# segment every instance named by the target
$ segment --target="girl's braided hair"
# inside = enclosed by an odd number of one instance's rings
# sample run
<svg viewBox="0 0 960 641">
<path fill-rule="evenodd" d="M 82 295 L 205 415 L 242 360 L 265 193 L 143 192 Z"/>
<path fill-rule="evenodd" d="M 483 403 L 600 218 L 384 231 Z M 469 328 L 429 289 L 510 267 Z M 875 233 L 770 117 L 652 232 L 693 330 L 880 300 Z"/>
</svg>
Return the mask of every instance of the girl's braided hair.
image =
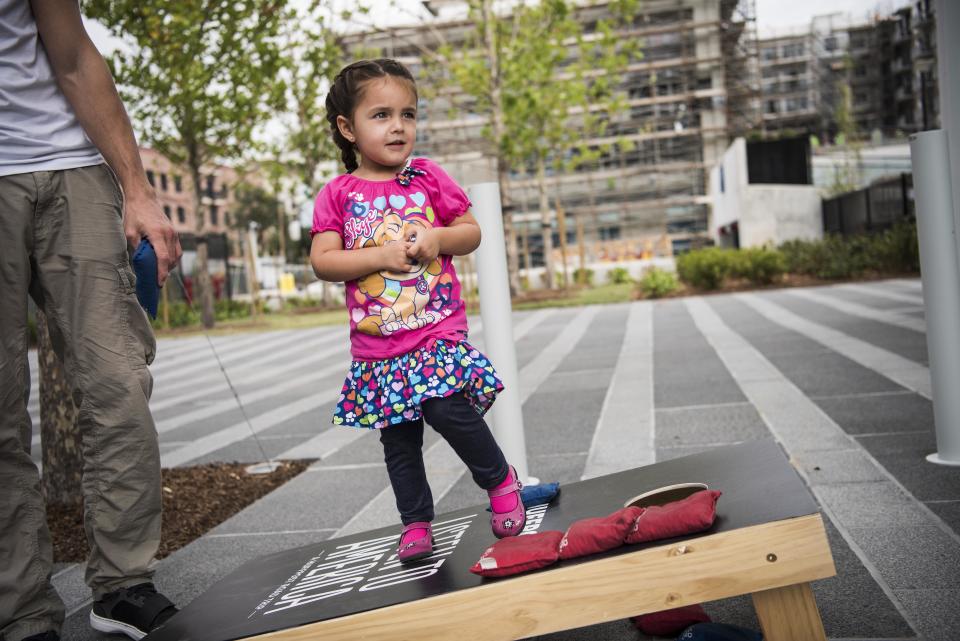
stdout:
<svg viewBox="0 0 960 641">
<path fill-rule="evenodd" d="M 408 81 L 413 95 L 417 99 L 417 92 L 414 77 L 407 67 L 393 59 L 381 58 L 369 60 L 361 60 L 344 67 L 336 76 L 326 98 L 326 117 L 331 129 L 334 141 L 341 151 L 341 158 L 348 172 L 356 170 L 358 166 L 354 144 L 341 135 L 337 122 L 338 115 L 351 120 L 356 107 L 362 98 L 365 83 L 373 79 L 391 76 Z"/>
</svg>

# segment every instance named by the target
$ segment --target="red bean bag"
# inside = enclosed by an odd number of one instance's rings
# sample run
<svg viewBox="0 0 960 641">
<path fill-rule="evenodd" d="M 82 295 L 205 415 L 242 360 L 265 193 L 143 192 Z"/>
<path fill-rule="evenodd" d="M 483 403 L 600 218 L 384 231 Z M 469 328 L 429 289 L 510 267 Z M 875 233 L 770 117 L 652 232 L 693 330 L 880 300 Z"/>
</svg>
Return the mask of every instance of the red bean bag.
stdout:
<svg viewBox="0 0 960 641">
<path fill-rule="evenodd" d="M 713 524 L 716 514 L 716 502 L 722 492 L 715 490 L 704 490 L 695 493 L 685 499 L 660 506 L 649 506 L 636 519 L 625 540 L 626 544 L 632 544 L 686 535 L 707 529 Z"/>
<path fill-rule="evenodd" d="M 478 561 L 469 570 L 474 573 L 486 577 L 502 577 L 518 574 L 548 566 L 556 562 L 558 558 L 558 547 L 564 532 L 556 531 L 546 531 L 533 534 L 523 535 L 500 539 L 483 553 Z"/>
<path fill-rule="evenodd" d="M 607 516 L 584 519 L 575 522 L 569 527 L 559 545 L 559 554 L 561 560 L 570 559 L 606 551 L 623 545 L 625 537 L 639 516 L 643 513 L 644 509 L 637 507 L 627 507 L 619 510 Z"/>
<path fill-rule="evenodd" d="M 700 605 L 690 605 L 677 608 L 631 617 L 631 620 L 638 629 L 645 634 L 653 636 L 674 637 L 688 627 L 695 624 L 711 622 L 710 618 Z"/>
</svg>

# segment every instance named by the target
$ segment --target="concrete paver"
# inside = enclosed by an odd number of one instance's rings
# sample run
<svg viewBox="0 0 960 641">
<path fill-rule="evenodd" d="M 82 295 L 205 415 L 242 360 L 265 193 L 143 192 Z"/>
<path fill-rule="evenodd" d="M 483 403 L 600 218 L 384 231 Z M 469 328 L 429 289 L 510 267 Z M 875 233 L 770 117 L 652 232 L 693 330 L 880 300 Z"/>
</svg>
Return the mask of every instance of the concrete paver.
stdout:
<svg viewBox="0 0 960 641">
<path fill-rule="evenodd" d="M 905 316 L 922 296 L 917 280 L 899 280 L 811 290 L 808 294 L 780 291 L 514 314 L 519 362 L 529 470 L 545 481 L 569 482 L 629 467 L 631 457 L 664 460 L 731 443 L 777 436 L 822 506 L 839 575 L 813 585 L 831 639 L 946 639 L 959 628 L 956 604 L 960 602 L 960 470 L 935 466 L 922 459 L 935 448 L 924 337 Z M 338 437 L 328 418 L 347 364 L 343 355 L 329 358 L 338 328 L 216 339 L 219 352 L 244 351 L 248 358 L 232 358 L 228 370 L 241 387 L 241 398 L 257 398 L 257 372 L 244 369 L 244 360 L 254 361 L 254 368 L 296 372 L 287 390 L 250 402 L 256 417 L 274 411 L 285 415 L 260 431 L 268 453 L 322 456 L 309 470 L 159 564 L 156 582 L 176 600 L 184 604 L 246 560 L 275 551 L 325 540 L 351 523 L 365 527 L 396 521 L 379 444 L 373 433 Z M 178 362 L 211 391 L 217 380 L 200 364 L 210 357 L 205 340 L 161 341 L 157 367 L 158 398 L 164 419 L 183 423 L 160 436 L 165 452 L 184 465 L 206 460 L 259 460 L 259 447 L 238 428 L 216 448 L 211 436 L 238 422 L 236 409 L 222 405 L 202 418 L 190 419 L 188 413 L 224 402 L 220 392 L 179 405 L 169 399 L 190 386 L 177 378 Z M 438 513 L 483 503 L 484 497 L 430 429 L 424 447 L 434 453 Z M 63 569 L 56 582 L 71 606 L 64 639 L 101 639 L 88 628 L 81 568 Z M 625 621 L 539 637 L 543 641 L 643 639 Z M 716 620 L 757 627 L 749 599 L 740 598 L 705 604 Z M 314 367 L 301 369 L 283 345 L 302 344 L 304 353 L 322 353 Z"/>
</svg>

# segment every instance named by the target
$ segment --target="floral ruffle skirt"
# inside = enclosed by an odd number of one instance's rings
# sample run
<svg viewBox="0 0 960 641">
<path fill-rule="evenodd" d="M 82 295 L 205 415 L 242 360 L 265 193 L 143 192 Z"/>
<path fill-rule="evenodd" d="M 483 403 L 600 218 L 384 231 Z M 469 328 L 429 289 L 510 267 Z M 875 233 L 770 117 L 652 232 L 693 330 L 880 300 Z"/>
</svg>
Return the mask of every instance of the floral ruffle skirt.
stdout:
<svg viewBox="0 0 960 641">
<path fill-rule="evenodd" d="M 378 361 L 353 361 L 343 386 L 333 417 L 333 424 L 355 427 L 377 429 L 422 418 L 421 404 L 424 400 L 449 396 L 461 390 L 479 414 L 484 415 L 504 386 L 488 358 L 466 341 L 454 342 L 443 340 L 436 340 L 423 347 L 403 355 Z"/>
</svg>

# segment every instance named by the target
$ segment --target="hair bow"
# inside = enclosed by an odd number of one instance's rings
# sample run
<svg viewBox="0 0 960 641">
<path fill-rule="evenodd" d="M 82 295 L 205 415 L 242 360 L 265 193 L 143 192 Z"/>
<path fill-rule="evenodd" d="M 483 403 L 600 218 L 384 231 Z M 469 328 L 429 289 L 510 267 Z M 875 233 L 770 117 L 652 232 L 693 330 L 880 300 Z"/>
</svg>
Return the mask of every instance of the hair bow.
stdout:
<svg viewBox="0 0 960 641">
<path fill-rule="evenodd" d="M 396 179 L 399 184 L 404 187 L 408 186 L 414 177 L 426 175 L 425 170 L 418 169 L 409 164 L 404 167 L 402 171 L 397 174 Z"/>
</svg>

